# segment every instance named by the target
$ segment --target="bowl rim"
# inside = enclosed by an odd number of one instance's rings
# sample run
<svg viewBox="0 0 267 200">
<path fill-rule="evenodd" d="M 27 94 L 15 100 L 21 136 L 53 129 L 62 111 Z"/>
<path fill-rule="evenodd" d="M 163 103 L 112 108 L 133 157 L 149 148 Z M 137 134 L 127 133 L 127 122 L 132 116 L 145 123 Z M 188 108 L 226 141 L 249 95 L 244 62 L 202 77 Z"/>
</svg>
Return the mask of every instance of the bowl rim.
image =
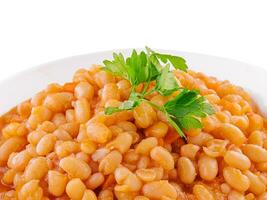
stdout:
<svg viewBox="0 0 267 200">
<path fill-rule="evenodd" d="M 77 59 L 77 58 L 86 56 L 91 55 L 96 55 L 104 53 L 115 52 L 124 52 L 129 51 L 135 49 L 138 51 L 144 50 L 144 48 L 122 48 L 118 49 L 113 49 L 101 51 L 102 50 L 92 52 L 74 55 L 51 60 L 48 61 L 43 63 L 31 66 L 30 67 L 11 74 L 9 74 L 11 75 L 0 80 L 0 85 L 4 84 L 5 82 L 15 78 L 15 77 L 23 75 L 24 73 L 28 73 L 39 68 L 43 67 L 47 65 L 50 65 L 56 62 L 62 62 L 69 59 Z M 168 49 L 156 48 L 155 50 L 162 52 L 180 52 L 180 53 L 196 55 L 206 57 L 211 57 L 219 59 L 227 60 L 233 62 L 237 62 L 244 65 L 248 65 L 252 67 L 252 66 L 264 71 L 267 73 L 267 69 L 266 69 L 259 65 L 257 65 L 243 61 L 237 59 L 225 57 L 226 56 L 221 56 L 210 54 L 193 52 L 189 51 L 182 51 L 174 49 Z"/>
</svg>

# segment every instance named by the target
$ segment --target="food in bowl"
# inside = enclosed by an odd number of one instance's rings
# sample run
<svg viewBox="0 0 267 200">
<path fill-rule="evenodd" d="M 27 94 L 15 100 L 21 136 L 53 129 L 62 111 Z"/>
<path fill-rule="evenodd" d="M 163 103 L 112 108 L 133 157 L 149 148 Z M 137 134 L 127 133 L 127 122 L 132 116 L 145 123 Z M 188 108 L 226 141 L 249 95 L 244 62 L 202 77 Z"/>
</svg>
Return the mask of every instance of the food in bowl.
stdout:
<svg viewBox="0 0 267 200">
<path fill-rule="evenodd" d="M 189 70 L 185 60 L 178 56 L 158 53 L 148 48 L 140 53 L 134 52 L 126 59 L 120 54 L 114 53 L 113 60 L 105 60 L 102 65 L 95 65 L 88 69 L 80 69 L 75 73 L 72 81 L 63 85 L 52 83 L 28 100 L 18 105 L 0 118 L 1 137 L 0 142 L 0 199 L 39 200 L 51 199 L 106 200 L 118 199 L 123 200 L 224 200 L 255 199 L 262 200 L 267 198 L 266 188 L 267 180 L 267 119 L 262 116 L 248 93 L 227 81 L 221 81 L 201 73 Z"/>
</svg>

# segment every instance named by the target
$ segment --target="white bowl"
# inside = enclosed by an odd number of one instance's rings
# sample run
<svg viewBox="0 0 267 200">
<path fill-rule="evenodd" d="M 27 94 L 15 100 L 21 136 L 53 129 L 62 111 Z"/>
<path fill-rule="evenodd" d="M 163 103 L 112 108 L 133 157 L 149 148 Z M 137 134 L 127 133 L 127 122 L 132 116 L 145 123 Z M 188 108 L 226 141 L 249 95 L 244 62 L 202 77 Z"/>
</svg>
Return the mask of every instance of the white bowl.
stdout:
<svg viewBox="0 0 267 200">
<path fill-rule="evenodd" d="M 101 52 L 71 57 L 43 64 L 20 73 L 1 82 L 0 83 L 0 89 L 1 93 L 0 102 L 0 114 L 3 114 L 16 105 L 24 100 L 28 99 L 41 90 L 48 84 L 54 82 L 62 83 L 70 81 L 75 70 L 82 67 L 88 68 L 93 64 L 102 64 L 103 59 L 108 59 L 112 57 L 112 51 L 104 51 L 106 52 Z M 251 94 L 263 113 L 267 114 L 267 71 L 261 68 L 250 65 L 237 61 L 229 59 L 206 55 L 176 51 L 159 50 L 162 52 L 169 53 L 182 56 L 186 59 L 190 69 L 202 72 L 206 74 L 214 76 L 222 80 L 228 79 L 233 83 L 242 87 L 247 90 Z M 116 50 L 116 52 L 121 52 L 128 56 L 132 49 L 126 49 L 124 50 Z"/>
</svg>

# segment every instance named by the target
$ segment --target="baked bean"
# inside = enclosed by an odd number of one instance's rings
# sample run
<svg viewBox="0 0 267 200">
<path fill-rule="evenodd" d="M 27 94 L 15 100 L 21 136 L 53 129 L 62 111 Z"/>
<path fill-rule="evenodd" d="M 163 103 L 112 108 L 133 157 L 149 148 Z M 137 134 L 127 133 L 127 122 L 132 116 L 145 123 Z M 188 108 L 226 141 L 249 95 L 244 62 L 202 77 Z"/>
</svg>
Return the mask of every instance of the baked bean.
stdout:
<svg viewBox="0 0 267 200">
<path fill-rule="evenodd" d="M 193 193 L 197 199 L 198 200 L 215 200 L 215 199 L 212 194 L 205 186 L 199 184 L 195 184 L 197 185 L 194 185 L 193 189 Z"/>
<path fill-rule="evenodd" d="M 249 120 L 247 116 L 245 115 L 241 116 L 232 116 L 231 119 L 231 123 L 237 127 L 244 132 L 245 131 L 248 129 L 249 125 Z"/>
<path fill-rule="evenodd" d="M 174 168 L 174 161 L 172 156 L 165 148 L 158 146 L 156 147 L 155 147 L 151 150 L 150 155 L 153 160 L 166 170 L 170 170 Z"/>
<path fill-rule="evenodd" d="M 18 171 L 23 171 L 27 165 L 28 163 L 31 159 L 31 155 L 25 150 L 17 153 L 13 153 L 9 156 L 8 163 L 7 162 L 8 167 L 9 167 Z"/>
<path fill-rule="evenodd" d="M 85 98 L 90 101 L 90 99 L 91 101 L 94 95 L 94 88 L 90 83 L 86 82 L 81 82 L 77 84 L 74 91 L 74 94 L 77 99 L 80 99 Z"/>
<path fill-rule="evenodd" d="M 145 130 L 145 134 L 146 136 L 150 136 L 160 138 L 166 137 L 164 136 L 167 134 L 168 130 L 168 125 L 160 121 L 158 122 L 157 122 Z"/>
<path fill-rule="evenodd" d="M 32 106 L 30 102 L 28 101 L 27 101 L 20 103 L 17 107 L 17 112 L 21 117 L 25 119 L 29 117 L 31 112 Z"/>
<path fill-rule="evenodd" d="M 221 137 L 228 140 L 232 143 L 238 146 L 241 146 L 246 140 L 246 138 L 243 132 L 237 127 L 231 124 L 227 123 L 223 123 L 219 128 L 215 130 Z"/>
<path fill-rule="evenodd" d="M 159 200 L 163 198 L 161 197 L 166 197 L 170 199 L 175 199 L 177 198 L 177 194 L 175 189 L 169 182 L 165 180 L 160 180 L 162 181 L 155 181 L 148 183 L 145 184 L 142 189 L 143 194 L 147 197 L 152 199 Z"/>
<path fill-rule="evenodd" d="M 58 129 L 53 132 L 53 133 L 57 138 L 58 140 L 67 141 L 72 140 L 72 138 L 70 134 L 68 132 L 61 128 L 58 128 Z"/>
<path fill-rule="evenodd" d="M 238 191 L 243 192 L 244 192 L 249 189 L 250 183 L 250 182 L 248 178 L 239 170 L 235 168 L 231 167 L 225 167 L 223 170 L 223 176 L 226 182 L 232 187 Z"/>
<path fill-rule="evenodd" d="M 81 142 L 89 140 L 89 138 L 87 134 L 87 130 L 85 129 L 87 129 L 85 124 L 81 124 L 79 130 L 79 132 L 76 139 L 77 139 L 78 142 Z"/>
<path fill-rule="evenodd" d="M 154 137 L 149 137 L 145 139 L 144 139 L 137 145 L 135 149 L 136 153 L 143 155 L 149 155 L 151 150 L 158 145 L 158 142 L 156 138 Z"/>
<path fill-rule="evenodd" d="M 147 156 L 140 156 L 140 158 L 137 164 L 137 168 L 140 169 L 147 168 L 150 162 L 150 158 Z"/>
<path fill-rule="evenodd" d="M 32 199 L 41 200 L 43 197 L 43 191 L 41 187 L 39 185 L 39 180 L 30 180 L 30 181 L 23 185 L 21 189 L 19 190 L 18 197 L 19 200 L 25 200 Z"/>
<path fill-rule="evenodd" d="M 112 134 L 108 127 L 101 123 L 89 123 L 87 126 L 87 132 L 89 139 L 90 139 L 95 142 L 100 143 L 105 143 L 111 138 Z"/>
<path fill-rule="evenodd" d="M 79 159 L 72 157 L 64 157 L 66 158 L 62 158 L 59 163 L 59 166 L 65 171 L 73 178 L 80 178 L 81 180 L 85 180 L 89 177 L 91 173 L 91 169 L 89 165 L 85 162 Z"/>
<path fill-rule="evenodd" d="M 60 144 L 56 145 L 55 150 L 55 151 L 58 156 L 58 157 L 62 158 L 67 156 L 71 154 L 72 153 L 77 153 L 80 149 L 79 144 L 73 141 L 66 141 L 62 142 Z"/>
<path fill-rule="evenodd" d="M 196 136 L 200 134 L 201 130 L 202 129 L 197 128 L 199 129 L 192 129 L 186 130 L 184 131 L 187 136 Z"/>
<path fill-rule="evenodd" d="M 25 145 L 26 144 L 26 140 L 24 138 L 15 136 L 17 137 L 12 137 L 4 141 L 0 146 L 0 163 L 2 162 L 6 162 L 8 159 L 10 154 L 17 151 L 21 150 Z"/>
<path fill-rule="evenodd" d="M 140 133 L 138 133 L 134 131 L 128 131 L 129 135 L 130 133 L 133 139 L 132 144 L 136 144 L 136 143 L 140 142 L 141 138 Z"/>
<path fill-rule="evenodd" d="M 191 160 L 186 157 L 181 157 L 178 159 L 177 166 L 178 175 L 181 181 L 186 184 L 191 184 L 195 180 L 197 173 L 196 175 L 196 170 L 194 166 L 194 165 Z"/>
<path fill-rule="evenodd" d="M 253 131 L 250 135 L 248 139 L 248 143 L 251 144 L 260 145 L 258 146 L 263 146 L 263 137 L 264 133 L 260 131 Z"/>
<path fill-rule="evenodd" d="M 206 145 L 207 142 L 213 139 L 213 136 L 207 133 L 203 132 L 201 132 L 201 133 L 195 136 L 189 137 L 188 138 L 188 143 L 194 144 L 199 146 L 203 146 Z"/>
<path fill-rule="evenodd" d="M 119 184 L 117 188 L 118 189 L 121 191 L 133 192 L 138 191 L 141 189 L 142 183 L 137 176 L 128 169 L 125 167 L 119 167 L 115 170 L 114 174 L 116 182 Z"/>
<path fill-rule="evenodd" d="M 123 130 L 127 132 L 130 131 L 128 132 L 132 131 L 135 131 L 136 133 L 137 129 L 136 127 L 132 122 L 126 121 L 120 121 L 122 122 L 117 122 L 119 123 L 115 124 Z"/>
<path fill-rule="evenodd" d="M 14 178 L 16 174 L 16 170 L 12 169 L 8 169 L 3 175 L 2 180 L 1 180 L 4 184 L 8 185 L 12 185 Z"/>
<path fill-rule="evenodd" d="M 111 99 L 107 100 L 104 104 L 104 106 L 105 108 L 110 107 L 118 107 L 120 106 L 122 102 L 118 100 L 114 99 Z M 107 116 L 109 118 L 113 117 L 114 121 L 113 123 L 117 122 L 116 121 L 115 117 L 118 113 L 115 114 Z M 97 109 L 102 109 L 101 107 Z"/>
<path fill-rule="evenodd" d="M 36 147 L 36 152 L 40 155 L 46 155 L 50 153 L 54 148 L 55 143 L 57 138 L 56 137 L 55 135 L 51 134 L 47 134 L 43 136 L 38 143 Z"/>
<path fill-rule="evenodd" d="M 122 157 L 121 153 L 115 150 L 113 151 L 112 151 L 104 157 L 101 161 L 99 165 L 99 171 L 106 175 L 110 174 L 114 172 L 121 162 L 122 161 Z"/>
<path fill-rule="evenodd" d="M 216 129 L 217 128 L 219 124 L 219 120 L 214 116 L 209 116 L 207 117 L 203 119 L 202 118 L 203 127 L 203 131 L 207 133 L 209 133 Z"/>
<path fill-rule="evenodd" d="M 115 122 L 120 121 L 118 120 L 122 121 L 133 120 L 133 111 L 131 110 L 125 110 L 127 111 L 123 111 L 116 113 L 115 118 Z M 112 125 L 112 121 L 108 123 L 110 123 L 110 125 Z M 107 120 L 107 124 L 108 122 L 110 120 Z M 112 116 L 113 115 L 109 116 L 112 117 Z"/>
<path fill-rule="evenodd" d="M 72 123 L 67 123 L 63 124 L 58 127 L 60 129 L 62 129 L 68 132 L 71 136 L 72 137 L 77 137 L 77 136 L 79 132 L 79 127 L 80 127 L 79 123 L 75 122 L 70 122 Z"/>
<path fill-rule="evenodd" d="M 111 190 L 107 189 L 103 190 L 102 189 L 99 193 L 98 198 L 98 200 L 113 200 L 113 192 Z"/>
<path fill-rule="evenodd" d="M 131 91 L 131 85 L 129 81 L 127 80 L 121 80 L 117 82 L 117 86 L 120 93 L 121 98 L 124 100 L 129 98 Z"/>
<path fill-rule="evenodd" d="M 220 187 L 220 188 L 222 192 L 222 193 L 227 194 L 231 191 L 231 187 L 226 183 L 222 183 Z"/>
<path fill-rule="evenodd" d="M 135 121 L 136 125 L 141 128 L 147 128 L 152 125 L 156 118 L 156 113 L 152 107 L 148 103 L 142 102 L 141 104 L 134 109 L 133 114 Z"/>
<path fill-rule="evenodd" d="M 257 163 L 262 162 L 266 162 L 267 160 L 267 150 L 262 147 L 261 147 L 257 145 L 251 144 L 247 144 L 243 146 L 242 149 L 245 155 L 252 161 Z"/>
<path fill-rule="evenodd" d="M 103 174 L 101 173 L 95 173 L 93 174 L 92 174 L 86 182 L 87 189 L 88 188 L 93 190 L 95 189 L 101 185 L 103 183 L 104 183 L 105 178 Z"/>
<path fill-rule="evenodd" d="M 249 126 L 247 131 L 250 132 L 252 132 L 256 130 L 261 130 L 263 127 L 263 118 L 259 115 L 254 113 L 250 113 L 246 116 L 248 116 L 249 122 Z"/>
<path fill-rule="evenodd" d="M 197 153 L 200 149 L 200 147 L 196 145 L 192 144 L 185 144 L 187 145 L 183 145 L 180 150 L 181 156 L 186 157 L 187 157 L 193 160 L 193 158 L 194 160 Z"/>
<path fill-rule="evenodd" d="M 35 157 L 37 158 L 32 158 L 29 163 L 25 169 L 24 174 L 25 180 L 28 181 L 35 179 L 39 180 L 40 179 L 44 177 L 47 174 L 48 170 L 49 170 L 47 161 L 45 157 Z"/>
<path fill-rule="evenodd" d="M 156 175 L 157 175 L 155 170 L 151 169 L 138 169 L 137 171 L 136 169 L 136 174 L 142 181 L 146 182 L 150 182 L 155 180 L 156 179 Z"/>
<path fill-rule="evenodd" d="M 68 179 L 66 175 L 61 173 L 57 171 L 51 170 L 49 170 L 48 175 L 48 189 L 49 193 L 50 193 L 54 196 L 60 197 L 58 196 L 60 196 L 65 192 L 65 188 L 67 184 L 68 180 Z"/>
<path fill-rule="evenodd" d="M 230 150 L 231 151 L 227 151 L 224 156 L 224 160 L 229 166 L 237 168 L 241 170 L 246 170 L 250 168 L 251 164 L 251 163 L 248 157 L 243 154 L 239 152 Z"/>
<path fill-rule="evenodd" d="M 224 123 L 229 123 L 230 121 L 231 114 L 229 114 L 224 111 L 220 111 L 215 114 L 217 119 L 221 122 Z"/>
<path fill-rule="evenodd" d="M 266 186 L 262 181 L 260 178 L 260 177 L 248 170 L 247 169 L 244 173 L 248 178 L 250 182 L 249 191 L 257 195 L 259 195 L 265 192 L 266 192 Z"/>
<path fill-rule="evenodd" d="M 91 156 L 92 160 L 95 162 L 100 162 L 110 151 L 111 150 L 104 147 L 97 149 Z"/>
<path fill-rule="evenodd" d="M 82 152 L 86 153 L 87 154 L 91 154 L 95 152 L 97 147 L 96 148 L 96 144 L 89 140 L 86 140 L 82 142 L 80 147 Z"/>
<path fill-rule="evenodd" d="M 55 124 L 57 127 L 63 124 L 67 123 L 67 121 L 64 114 L 60 113 L 56 113 L 52 118 L 51 120 L 53 124 Z"/>
<path fill-rule="evenodd" d="M 66 188 L 66 192 L 69 197 L 74 200 L 81 200 L 83 197 L 85 190 L 86 192 L 86 187 L 82 181 L 78 178 L 73 178 L 75 179 L 72 179 L 67 183 Z"/>
<path fill-rule="evenodd" d="M 198 163 L 198 165 L 200 177 L 204 180 L 209 181 L 214 180 L 218 173 L 218 164 L 216 159 L 208 156 L 207 155 L 203 155 L 199 158 Z"/>
<path fill-rule="evenodd" d="M 85 82 L 94 83 L 94 81 L 92 75 L 89 71 L 90 70 L 82 69 L 78 69 L 74 74 L 73 78 L 73 82 L 77 83 L 81 82 Z M 93 67 L 95 66 L 91 67 L 95 69 L 95 71 L 99 71 L 100 70 L 99 67 Z"/>
<path fill-rule="evenodd" d="M 36 94 L 31 98 L 30 102 L 33 107 L 42 105 L 43 101 L 45 98 L 46 97 L 46 93 L 43 91 L 40 92 Z"/>
<path fill-rule="evenodd" d="M 66 109 L 65 115 L 67 123 L 68 122 L 74 122 L 75 120 L 75 113 L 74 109 L 68 109 L 67 111 Z"/>
<path fill-rule="evenodd" d="M 38 155 L 36 151 L 35 145 L 34 147 L 32 144 L 28 144 L 27 146 L 26 144 L 26 151 L 28 152 L 31 157 L 37 157 Z"/>
<path fill-rule="evenodd" d="M 116 125 L 111 125 L 113 126 L 109 126 L 109 128 L 111 131 L 113 136 L 116 136 L 120 133 L 124 132 L 123 129 Z"/>
<path fill-rule="evenodd" d="M 83 194 L 82 200 L 97 200 L 96 194 L 91 190 L 85 190 Z"/>
<path fill-rule="evenodd" d="M 44 101 L 43 105 L 50 109 L 51 111 L 55 112 L 55 113 L 64 111 L 70 108 L 71 108 L 71 102 L 73 99 L 73 94 L 68 92 L 60 92 L 58 93 L 48 94 Z"/>
<path fill-rule="evenodd" d="M 89 155 L 83 152 L 79 152 L 74 156 L 77 158 L 84 161 L 85 162 L 89 162 L 91 159 Z"/>
<path fill-rule="evenodd" d="M 206 147 L 203 147 L 203 152 L 204 150 L 205 154 L 211 157 L 215 157 L 213 158 L 219 157 L 224 155 L 226 151 L 226 147 L 229 142 L 227 141 L 229 140 L 212 139 L 214 140 L 211 140 L 206 143 Z"/>
<path fill-rule="evenodd" d="M 45 90 L 46 93 L 55 93 L 63 91 L 62 90 L 62 86 L 56 83 L 50 83 L 52 84 L 48 84 Z"/>
<path fill-rule="evenodd" d="M 57 127 L 56 126 L 53 122 L 49 121 L 45 121 L 37 127 L 37 131 L 43 131 L 49 133 L 51 133 L 56 130 Z"/>
<path fill-rule="evenodd" d="M 77 122 L 81 123 L 85 123 L 90 119 L 91 115 L 91 110 L 90 105 L 87 99 L 83 98 L 79 99 L 74 103 L 75 118 Z"/>
<path fill-rule="evenodd" d="M 9 138 L 15 136 L 23 136 L 27 134 L 28 132 L 27 128 L 26 128 L 25 124 L 16 122 L 13 122 L 9 124 L 2 129 L 2 134 L 5 138 Z"/>
<path fill-rule="evenodd" d="M 130 149 L 129 151 L 124 154 L 123 160 L 125 163 L 132 164 L 136 164 L 138 161 L 140 156 L 138 156 L 140 155 L 136 153 L 134 149 Z"/>
<path fill-rule="evenodd" d="M 28 118 L 27 122 L 30 128 L 34 130 L 38 127 L 38 125 L 43 123 L 44 121 L 48 121 L 50 120 L 52 116 L 52 112 L 47 108 L 44 106 L 37 106 L 32 108 L 30 117 Z"/>
<path fill-rule="evenodd" d="M 113 83 L 115 82 L 115 78 L 111 73 L 104 71 L 100 71 L 94 75 L 94 79 L 96 83 L 99 88 L 103 88 L 104 86 L 105 85 L 109 83 Z"/>
<path fill-rule="evenodd" d="M 132 143 L 133 139 L 131 134 L 127 132 L 122 132 L 124 133 L 119 133 L 117 137 L 106 145 L 107 148 L 111 149 L 115 149 L 119 150 L 122 154 L 128 151 L 129 150 Z"/>
<path fill-rule="evenodd" d="M 209 94 L 205 95 L 205 97 L 210 103 L 217 104 L 220 102 L 220 97 L 216 94 Z"/>
<path fill-rule="evenodd" d="M 13 178 L 13 185 L 17 188 L 21 188 L 26 182 L 22 172 L 17 172 Z"/>
<path fill-rule="evenodd" d="M 120 95 L 117 85 L 114 83 L 109 83 L 107 84 L 103 87 L 101 102 L 102 101 L 104 103 L 111 99 L 118 100 L 120 100 Z"/>
</svg>

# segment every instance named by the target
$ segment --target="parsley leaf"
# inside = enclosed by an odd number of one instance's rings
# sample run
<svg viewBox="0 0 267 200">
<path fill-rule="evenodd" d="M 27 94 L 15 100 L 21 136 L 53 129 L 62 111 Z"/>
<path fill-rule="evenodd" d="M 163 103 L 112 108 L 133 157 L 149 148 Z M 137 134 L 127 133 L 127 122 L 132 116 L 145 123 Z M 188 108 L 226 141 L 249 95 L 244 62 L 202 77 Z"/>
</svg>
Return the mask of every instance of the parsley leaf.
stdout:
<svg viewBox="0 0 267 200">
<path fill-rule="evenodd" d="M 186 72 L 188 68 L 187 63 L 186 65 L 186 60 L 184 58 L 177 56 L 167 54 L 163 54 L 156 52 L 152 50 L 148 47 L 146 47 L 147 51 L 151 58 L 150 58 L 152 63 L 156 66 L 160 68 L 160 64 L 159 60 L 165 64 L 169 61 L 175 69 L 179 69 Z"/>
<path fill-rule="evenodd" d="M 175 69 L 179 69 L 183 71 L 187 71 L 188 67 L 185 60 L 182 57 L 176 56 L 166 54 L 162 54 L 156 53 L 154 55 L 164 63 L 166 64 L 168 61 L 172 64 Z"/>
<path fill-rule="evenodd" d="M 214 110 L 210 104 L 206 101 L 204 97 L 200 96 L 198 92 L 194 90 L 190 91 L 191 90 L 184 89 L 181 93 L 174 98 L 165 103 L 164 108 L 166 111 L 178 125 L 180 127 L 185 130 L 197 128 L 202 128 L 201 118 L 203 118 L 214 113 Z"/>
<path fill-rule="evenodd" d="M 155 80 L 159 72 L 153 63 L 151 63 L 146 53 L 142 51 L 139 55 L 136 51 L 137 50 L 133 50 L 131 56 L 126 59 L 126 62 L 122 54 L 118 54 L 114 53 L 113 56 L 113 60 L 111 61 L 107 60 L 103 61 L 104 65 L 105 65 L 104 69 L 108 71 L 109 71 L 115 75 L 120 76 L 128 80 L 129 80 L 132 85 L 132 86 L 136 86 L 140 84 L 141 83 L 148 82 L 152 80 Z"/>
<path fill-rule="evenodd" d="M 128 70 L 126 65 L 125 60 L 122 54 L 121 53 L 119 54 L 113 53 L 113 61 L 105 60 L 103 62 L 105 66 L 104 69 L 108 71 L 117 76 L 123 77 L 124 78 L 128 80 L 129 78 Z"/>
<path fill-rule="evenodd" d="M 171 94 L 179 88 L 177 81 L 176 81 L 174 76 L 172 72 L 170 71 L 169 70 L 169 65 L 166 65 L 162 70 L 160 75 L 158 77 L 156 81 L 156 89 L 161 95 L 166 96 L 170 95 Z"/>
<path fill-rule="evenodd" d="M 127 58 L 126 62 L 130 79 L 129 81 L 133 84 L 131 85 L 137 85 L 141 83 L 147 82 L 155 79 L 156 77 L 159 73 L 155 66 L 150 62 L 148 58 L 146 53 L 142 51 L 139 55 L 136 51 L 137 50 L 133 50 L 131 57 Z"/>
</svg>

